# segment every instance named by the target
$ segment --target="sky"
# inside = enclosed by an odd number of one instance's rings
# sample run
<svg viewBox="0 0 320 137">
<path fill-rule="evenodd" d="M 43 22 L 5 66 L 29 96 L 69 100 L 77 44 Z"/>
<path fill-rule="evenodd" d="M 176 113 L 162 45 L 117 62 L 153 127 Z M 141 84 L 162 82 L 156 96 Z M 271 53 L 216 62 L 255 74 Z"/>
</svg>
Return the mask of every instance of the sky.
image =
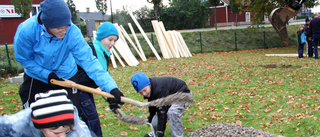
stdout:
<svg viewBox="0 0 320 137">
<path fill-rule="evenodd" d="M 112 11 L 115 12 L 117 8 L 118 9 L 122 10 L 123 8 L 121 7 L 125 6 L 130 11 L 134 11 L 144 6 L 146 6 L 150 8 L 153 8 L 153 4 L 148 3 L 147 0 L 111 0 L 112 6 Z M 95 0 L 73 0 L 73 1 L 76 6 L 76 10 L 78 10 L 81 12 L 86 12 L 86 8 L 88 7 L 90 8 L 90 12 L 97 12 L 98 10 L 97 11 Z M 107 14 L 111 15 L 110 0 L 107 0 L 107 5 L 108 7 Z M 168 0 L 163 0 L 163 4 L 168 4 Z"/>
</svg>

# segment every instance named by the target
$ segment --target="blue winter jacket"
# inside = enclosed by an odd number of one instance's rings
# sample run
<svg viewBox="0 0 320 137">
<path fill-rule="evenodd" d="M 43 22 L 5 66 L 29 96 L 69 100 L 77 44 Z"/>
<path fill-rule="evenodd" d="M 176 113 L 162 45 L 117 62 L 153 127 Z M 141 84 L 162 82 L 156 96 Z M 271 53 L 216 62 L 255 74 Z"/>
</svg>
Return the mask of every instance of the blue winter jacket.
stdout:
<svg viewBox="0 0 320 137">
<path fill-rule="evenodd" d="M 92 80 L 104 91 L 109 92 L 114 89 L 118 88 L 116 83 L 110 75 L 109 72 L 104 71 L 100 64 L 95 56 L 93 56 L 92 51 L 83 37 L 79 28 L 72 23 L 68 28 L 63 40 L 61 40 L 56 37 L 54 37 L 48 33 L 45 27 L 41 22 L 39 16 L 41 13 L 40 11 L 37 15 L 30 18 L 25 21 L 18 26 L 14 39 L 14 44 L 15 56 L 17 60 L 24 68 L 25 73 L 31 77 L 46 83 L 48 82 L 48 75 L 52 72 L 56 73 L 58 77 L 66 79 L 72 78 L 78 71 L 77 64 L 81 66 Z"/>
<path fill-rule="evenodd" d="M 27 108 L 17 113 L 12 115 L 8 115 L 0 116 L 0 137 L 44 137 L 42 133 L 36 128 L 34 126 L 30 116 L 31 114 L 31 108 Z M 74 109 L 74 119 L 75 117 L 74 126 L 74 130 L 70 130 L 70 131 L 67 135 L 67 137 L 91 137 L 90 131 L 89 130 L 86 124 L 82 121 L 80 119 L 78 116 L 78 112 L 75 106 Z"/>
</svg>

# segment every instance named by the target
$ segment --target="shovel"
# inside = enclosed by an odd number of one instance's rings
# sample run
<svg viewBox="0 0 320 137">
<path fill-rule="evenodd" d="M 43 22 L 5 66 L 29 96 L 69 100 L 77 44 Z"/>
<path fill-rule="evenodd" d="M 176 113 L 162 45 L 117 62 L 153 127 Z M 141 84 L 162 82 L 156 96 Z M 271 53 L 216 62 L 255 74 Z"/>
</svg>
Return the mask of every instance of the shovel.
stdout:
<svg viewBox="0 0 320 137">
<path fill-rule="evenodd" d="M 163 98 L 158 99 L 153 101 L 147 102 L 142 102 L 134 100 L 129 98 L 123 97 L 121 97 L 121 102 L 126 103 L 128 103 L 139 107 L 152 106 L 160 107 L 163 106 L 175 104 L 184 104 L 188 102 L 192 102 L 192 98 L 189 97 L 188 94 L 180 92 L 178 92 L 176 93 Z M 105 92 L 102 92 L 98 89 L 93 88 L 78 84 L 70 80 L 64 79 L 63 78 L 64 81 L 57 80 L 53 79 L 52 79 L 49 81 L 53 84 L 68 88 L 76 88 L 80 90 L 95 94 L 100 95 L 104 97 L 108 97 L 113 98 L 115 97 L 109 93 Z"/>
</svg>

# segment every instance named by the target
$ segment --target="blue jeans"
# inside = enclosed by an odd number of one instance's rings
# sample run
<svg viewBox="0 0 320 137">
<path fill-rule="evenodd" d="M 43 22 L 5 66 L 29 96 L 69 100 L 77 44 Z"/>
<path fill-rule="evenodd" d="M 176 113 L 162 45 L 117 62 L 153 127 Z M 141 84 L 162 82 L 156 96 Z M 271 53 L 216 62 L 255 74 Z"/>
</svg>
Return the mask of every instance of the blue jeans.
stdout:
<svg viewBox="0 0 320 137">
<path fill-rule="evenodd" d="M 304 44 L 298 44 L 298 56 L 299 58 L 303 58 L 303 52 Z"/>
<path fill-rule="evenodd" d="M 91 131 L 91 132 L 95 133 L 97 137 L 102 137 L 102 133 L 100 123 L 99 117 L 96 109 L 94 100 L 93 95 L 93 94 L 82 91 L 78 90 L 79 91 L 80 91 L 80 98 L 81 102 L 80 109 L 80 116 L 82 119 L 86 124 Z"/>
<path fill-rule="evenodd" d="M 84 91 L 78 90 L 78 91 L 80 95 L 80 105 L 79 114 L 81 118 L 86 124 L 90 130 L 93 135 L 93 133 L 98 137 L 102 137 L 102 133 L 98 113 L 96 109 L 94 98 L 92 93 L 89 93 Z M 92 81 L 81 67 L 78 67 L 78 73 L 82 74 L 81 75 L 76 83 L 89 87 L 93 88 L 97 88 L 97 87 L 94 82 L 95 81 Z"/>
<path fill-rule="evenodd" d="M 313 40 L 312 43 L 314 49 L 314 53 L 315 57 L 313 58 L 318 59 L 318 46 L 320 39 L 320 34 L 313 34 L 312 37 Z"/>
</svg>

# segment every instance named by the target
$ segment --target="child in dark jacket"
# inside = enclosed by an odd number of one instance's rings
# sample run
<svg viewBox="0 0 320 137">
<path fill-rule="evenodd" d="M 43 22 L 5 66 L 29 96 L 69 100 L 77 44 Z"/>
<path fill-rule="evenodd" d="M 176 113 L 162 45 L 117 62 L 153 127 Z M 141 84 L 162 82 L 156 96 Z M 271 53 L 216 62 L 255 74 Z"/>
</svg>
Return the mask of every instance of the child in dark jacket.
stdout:
<svg viewBox="0 0 320 137">
<path fill-rule="evenodd" d="M 192 99 L 192 95 L 190 90 L 184 81 L 180 79 L 171 77 L 152 77 L 148 78 L 144 73 L 138 72 L 131 77 L 131 82 L 136 91 L 142 95 L 146 99 L 150 101 L 165 97 L 178 92 L 182 92 L 189 93 Z M 164 106 L 160 108 L 154 107 L 149 107 L 149 112 L 150 114 L 148 118 L 148 122 L 152 124 L 155 130 L 158 137 L 163 137 L 166 126 L 167 120 L 171 121 L 170 122 L 170 132 L 173 137 L 183 137 L 183 127 L 181 117 L 188 103 L 183 105 L 179 104 L 174 104 L 170 106 Z M 145 135 L 145 137 L 149 137 L 151 133 Z"/>
<path fill-rule="evenodd" d="M 304 28 L 301 24 L 299 27 L 299 29 L 297 33 L 298 50 L 298 56 L 299 58 L 303 58 L 303 51 L 304 45 L 306 41 L 305 39 Z"/>
</svg>

